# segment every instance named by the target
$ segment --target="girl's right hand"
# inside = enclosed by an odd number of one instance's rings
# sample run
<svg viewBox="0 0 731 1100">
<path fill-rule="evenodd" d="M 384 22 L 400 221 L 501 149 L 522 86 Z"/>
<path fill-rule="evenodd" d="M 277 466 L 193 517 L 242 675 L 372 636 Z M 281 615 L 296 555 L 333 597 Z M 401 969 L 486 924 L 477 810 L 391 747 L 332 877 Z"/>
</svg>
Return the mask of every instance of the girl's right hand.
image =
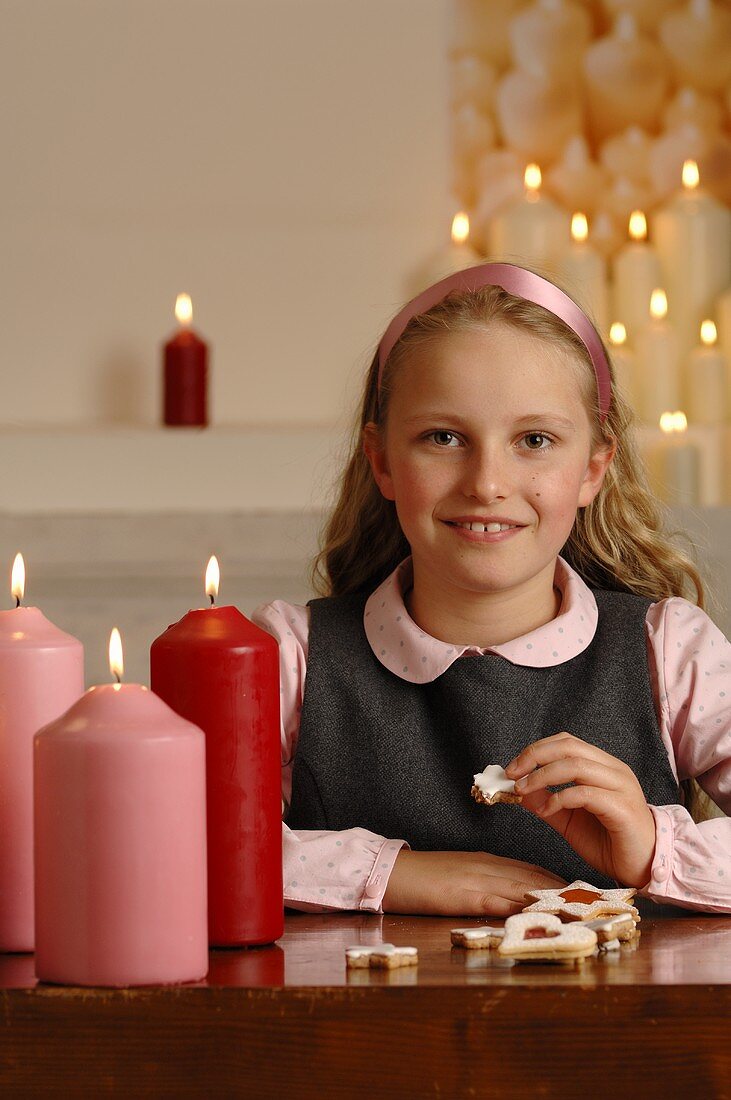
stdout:
<svg viewBox="0 0 731 1100">
<path fill-rule="evenodd" d="M 384 912 L 460 916 L 506 916 L 522 911 L 526 904 L 524 896 L 529 890 L 556 889 L 566 885 L 563 880 L 535 865 L 481 852 L 415 851 L 404 849 L 399 853 L 392 870 L 382 904 Z"/>
</svg>

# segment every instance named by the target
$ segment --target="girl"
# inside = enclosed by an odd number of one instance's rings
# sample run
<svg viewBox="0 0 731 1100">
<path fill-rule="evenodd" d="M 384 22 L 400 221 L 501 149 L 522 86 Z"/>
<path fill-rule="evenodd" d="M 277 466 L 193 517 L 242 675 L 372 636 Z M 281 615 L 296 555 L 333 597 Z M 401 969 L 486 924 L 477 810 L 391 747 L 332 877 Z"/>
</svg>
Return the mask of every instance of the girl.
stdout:
<svg viewBox="0 0 731 1100">
<path fill-rule="evenodd" d="M 256 614 L 281 644 L 285 891 L 285 904 L 302 910 L 354 910 L 503 916 L 523 908 L 523 893 L 581 878 L 600 886 L 627 884 L 652 901 L 708 911 L 731 912 L 731 822 L 721 817 L 696 824 L 683 804 L 679 783 L 693 776 L 725 812 L 731 807 L 731 646 L 707 616 L 684 596 L 703 599 L 696 568 L 662 534 L 658 509 L 645 484 L 630 436 L 631 413 L 615 385 L 605 350 L 592 324 L 571 299 L 546 279 L 514 265 L 486 263 L 445 279 L 411 301 L 394 319 L 381 341 L 366 380 L 359 429 L 315 573 L 326 596 L 302 608 L 275 601 Z M 524 797 L 521 806 L 479 806 L 470 797 L 472 776 L 489 763 L 502 763 Z"/>
</svg>

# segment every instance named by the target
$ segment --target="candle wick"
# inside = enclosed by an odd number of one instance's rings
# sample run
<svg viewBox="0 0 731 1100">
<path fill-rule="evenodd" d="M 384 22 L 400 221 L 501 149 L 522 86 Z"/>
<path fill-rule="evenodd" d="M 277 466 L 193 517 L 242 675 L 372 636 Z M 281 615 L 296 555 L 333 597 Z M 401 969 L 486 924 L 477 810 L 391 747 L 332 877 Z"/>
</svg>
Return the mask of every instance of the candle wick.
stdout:
<svg viewBox="0 0 731 1100">
<path fill-rule="evenodd" d="M 209 594 L 210 602 L 211 606 L 215 606 L 215 597 L 213 593 Z"/>
<path fill-rule="evenodd" d="M 21 600 L 20 596 L 16 595 L 15 600 L 16 598 L 16 609 L 18 609 L 19 608 L 21 604 Z"/>
<path fill-rule="evenodd" d="M 121 679 L 119 673 L 115 671 L 114 675 L 116 680 L 117 684 L 121 684 Z"/>
</svg>

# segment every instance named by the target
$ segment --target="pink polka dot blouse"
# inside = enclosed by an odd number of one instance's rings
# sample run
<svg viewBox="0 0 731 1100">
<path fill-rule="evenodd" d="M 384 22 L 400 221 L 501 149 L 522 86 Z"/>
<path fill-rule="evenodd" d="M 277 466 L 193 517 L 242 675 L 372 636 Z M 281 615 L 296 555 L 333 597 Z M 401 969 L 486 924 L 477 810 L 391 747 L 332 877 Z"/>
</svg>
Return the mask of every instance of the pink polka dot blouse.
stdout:
<svg viewBox="0 0 731 1100">
<path fill-rule="evenodd" d="M 731 644 L 704 612 L 682 598 L 668 598 L 650 606 L 646 618 L 649 665 L 660 731 L 674 773 L 680 781 L 693 776 L 725 815 L 731 813 Z M 563 596 L 559 613 L 552 621 L 525 635 L 485 650 L 447 644 L 425 634 L 409 616 L 403 597 L 411 581 L 411 559 L 405 561 L 370 595 L 364 610 L 364 630 L 375 655 L 393 674 L 417 684 L 433 681 L 464 654 L 492 652 L 525 667 L 549 667 L 569 660 L 591 644 L 599 616 L 593 594 L 578 575 L 559 557 L 554 581 Z M 293 831 L 283 823 L 285 905 L 305 911 L 360 910 L 379 912 L 392 866 L 405 842 L 355 828 L 339 832 Z M 696 824 L 682 805 L 650 807 L 656 823 L 657 842 L 650 881 L 639 893 L 656 901 L 709 912 L 731 913 L 731 818 L 719 817 Z M 256 609 L 253 620 L 273 635 L 280 644 L 282 779 L 283 811 L 289 800 L 307 666 L 309 615 L 306 607 L 275 601 Z"/>
</svg>

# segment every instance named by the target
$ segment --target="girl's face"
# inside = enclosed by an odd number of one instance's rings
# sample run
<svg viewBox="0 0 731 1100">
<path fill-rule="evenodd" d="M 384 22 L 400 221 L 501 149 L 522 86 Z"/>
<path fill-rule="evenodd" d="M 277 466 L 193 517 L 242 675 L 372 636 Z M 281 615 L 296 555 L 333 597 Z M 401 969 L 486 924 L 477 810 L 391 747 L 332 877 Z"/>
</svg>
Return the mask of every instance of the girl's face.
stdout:
<svg viewBox="0 0 731 1100">
<path fill-rule="evenodd" d="M 578 507 L 588 505 L 598 491 L 612 454 L 609 448 L 592 454 L 590 419 L 579 388 L 584 367 L 572 355 L 537 337 L 501 324 L 451 335 L 417 352 L 402 367 L 394 381 L 383 440 L 373 424 L 366 427 L 364 446 L 381 493 L 395 503 L 399 521 L 413 553 L 415 585 L 426 595 L 430 586 L 467 593 L 535 593 L 544 583 L 552 591 L 555 561 L 572 528 Z"/>
</svg>

